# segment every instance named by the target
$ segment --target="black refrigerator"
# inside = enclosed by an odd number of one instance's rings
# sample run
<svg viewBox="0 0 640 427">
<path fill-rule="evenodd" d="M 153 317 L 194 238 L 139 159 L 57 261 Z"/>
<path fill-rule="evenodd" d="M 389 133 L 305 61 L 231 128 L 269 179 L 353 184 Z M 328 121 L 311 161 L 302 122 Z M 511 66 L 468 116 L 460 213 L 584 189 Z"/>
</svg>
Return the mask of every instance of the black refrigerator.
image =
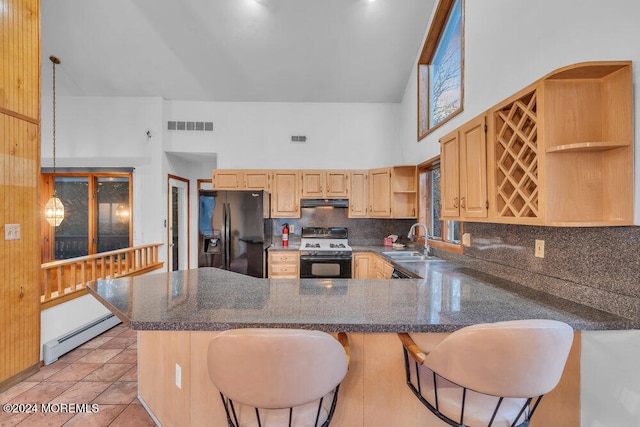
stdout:
<svg viewBox="0 0 640 427">
<path fill-rule="evenodd" d="M 199 229 L 201 240 L 200 245 L 199 266 L 210 266 L 224 269 L 256 277 L 265 277 L 266 269 L 266 249 L 270 246 L 272 238 L 272 226 L 270 218 L 270 194 L 264 191 L 202 191 L 200 195 Z"/>
</svg>

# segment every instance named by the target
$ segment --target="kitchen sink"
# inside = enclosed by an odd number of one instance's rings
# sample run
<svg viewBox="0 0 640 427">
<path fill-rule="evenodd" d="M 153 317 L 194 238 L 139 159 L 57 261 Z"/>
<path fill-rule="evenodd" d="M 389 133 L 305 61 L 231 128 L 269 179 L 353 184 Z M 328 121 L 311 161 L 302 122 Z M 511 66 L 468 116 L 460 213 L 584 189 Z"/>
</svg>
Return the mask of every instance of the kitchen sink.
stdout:
<svg viewBox="0 0 640 427">
<path fill-rule="evenodd" d="M 414 261 L 422 261 L 431 258 L 419 252 L 415 251 L 389 251 L 387 252 L 382 252 L 383 255 L 385 255 L 395 261 L 401 262 Z"/>
</svg>

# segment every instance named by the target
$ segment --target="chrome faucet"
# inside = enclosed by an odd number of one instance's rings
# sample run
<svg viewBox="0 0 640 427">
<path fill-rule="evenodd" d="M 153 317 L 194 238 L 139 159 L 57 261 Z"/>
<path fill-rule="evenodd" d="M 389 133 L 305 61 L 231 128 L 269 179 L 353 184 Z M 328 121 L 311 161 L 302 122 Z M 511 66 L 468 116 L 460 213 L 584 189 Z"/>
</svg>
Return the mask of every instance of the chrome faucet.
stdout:
<svg viewBox="0 0 640 427">
<path fill-rule="evenodd" d="M 412 242 L 415 236 L 416 238 L 415 229 L 417 226 L 421 226 L 424 230 L 424 236 L 425 240 L 424 247 L 424 255 L 429 256 L 431 256 L 431 249 L 428 242 L 430 237 L 428 234 L 428 230 L 425 224 L 421 223 L 416 223 L 411 226 L 411 227 L 408 233 L 407 238 Z"/>
</svg>

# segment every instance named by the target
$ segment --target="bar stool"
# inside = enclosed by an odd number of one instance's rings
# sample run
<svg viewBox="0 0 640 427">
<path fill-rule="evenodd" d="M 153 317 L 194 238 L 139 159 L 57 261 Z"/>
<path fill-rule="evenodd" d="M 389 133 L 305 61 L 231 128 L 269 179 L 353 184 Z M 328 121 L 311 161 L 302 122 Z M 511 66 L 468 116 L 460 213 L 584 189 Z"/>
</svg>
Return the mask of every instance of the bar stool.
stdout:
<svg viewBox="0 0 640 427">
<path fill-rule="evenodd" d="M 208 346 L 208 370 L 210 379 L 219 391 L 226 411 L 227 420 L 230 427 L 260 426 L 305 426 L 324 427 L 329 426 L 337 401 L 339 386 L 347 371 L 349 360 L 348 338 L 345 333 L 340 333 L 337 340 L 327 333 L 307 330 L 260 328 L 230 330 L 219 333 Z"/>
<path fill-rule="evenodd" d="M 420 342 L 427 337 L 423 334 L 398 334 L 403 346 L 407 384 L 420 401 L 434 414 L 449 425 L 479 427 L 527 426 L 543 395 L 551 391 L 559 383 L 573 340 L 573 329 L 568 325 L 559 321 L 533 319 L 473 325 L 459 330 L 449 335 L 429 351 L 422 350 Z"/>
</svg>

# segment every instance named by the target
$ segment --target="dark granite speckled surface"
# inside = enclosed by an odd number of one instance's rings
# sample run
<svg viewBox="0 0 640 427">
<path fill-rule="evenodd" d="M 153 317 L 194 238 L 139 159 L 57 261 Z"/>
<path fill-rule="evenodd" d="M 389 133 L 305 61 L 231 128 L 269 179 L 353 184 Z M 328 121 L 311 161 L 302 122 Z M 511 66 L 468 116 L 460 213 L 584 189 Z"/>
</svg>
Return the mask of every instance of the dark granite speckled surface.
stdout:
<svg viewBox="0 0 640 427">
<path fill-rule="evenodd" d="M 464 256 L 436 251 L 439 256 L 474 269 L 559 297 L 564 298 L 640 322 L 640 227 L 595 227 L 581 228 L 525 226 L 482 223 L 465 223 L 465 231 L 471 234 L 472 246 L 465 249 Z M 545 258 L 535 258 L 534 253 L 535 239 L 545 240 Z"/>
<path fill-rule="evenodd" d="M 475 272 L 456 264 L 444 261 L 426 261 L 421 266 L 425 279 L 382 280 L 366 279 L 258 279 L 214 268 L 206 268 L 93 282 L 89 287 L 90 292 L 134 330 L 220 330 L 249 327 L 277 327 L 315 329 L 330 332 L 449 332 L 471 324 L 517 319 L 545 318 L 563 321 L 580 330 L 632 329 L 638 327 L 635 322 L 604 312 Z"/>
</svg>

